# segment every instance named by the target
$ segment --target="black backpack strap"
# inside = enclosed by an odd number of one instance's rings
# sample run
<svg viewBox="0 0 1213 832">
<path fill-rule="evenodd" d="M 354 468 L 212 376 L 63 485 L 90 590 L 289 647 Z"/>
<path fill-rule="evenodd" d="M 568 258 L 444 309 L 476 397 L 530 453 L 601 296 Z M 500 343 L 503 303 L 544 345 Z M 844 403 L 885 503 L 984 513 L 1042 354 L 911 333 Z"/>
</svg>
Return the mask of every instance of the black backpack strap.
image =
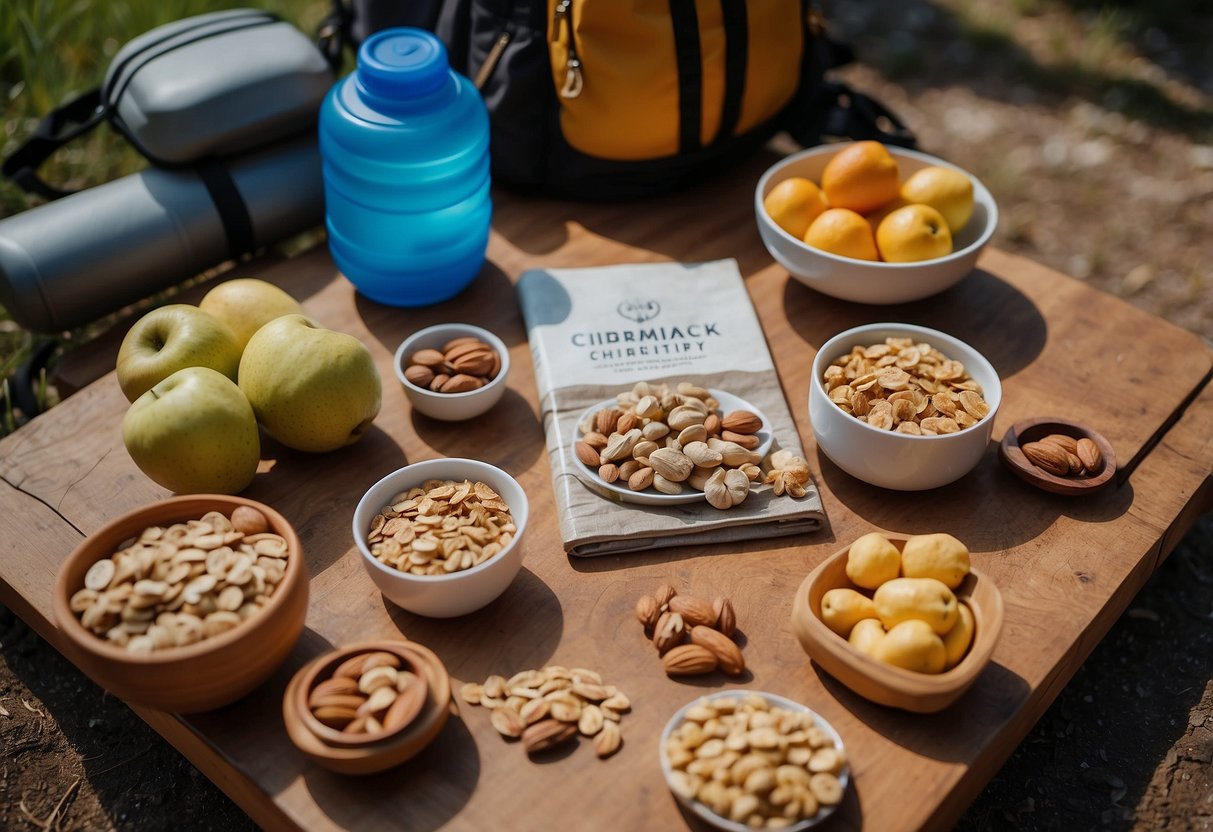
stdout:
<svg viewBox="0 0 1213 832">
<path fill-rule="evenodd" d="M 353 44 L 351 29 L 353 18 L 353 11 L 340 0 L 333 0 L 331 12 L 317 26 L 317 47 L 335 73 L 339 76 L 343 61 L 344 46 Z"/>
<path fill-rule="evenodd" d="M 37 171 L 44 161 L 66 143 L 92 129 L 105 118 L 106 111 L 102 103 L 101 88 L 89 91 L 51 112 L 40 121 L 34 133 L 6 159 L 0 169 L 4 176 L 27 192 L 53 200 L 75 192 L 52 186 L 39 177 Z"/>
<path fill-rule="evenodd" d="M 852 89 L 844 83 L 836 81 L 821 81 L 800 113 L 791 114 L 788 127 L 793 137 L 805 147 L 819 144 L 823 136 L 848 137 L 857 140 L 874 140 L 897 146 L 912 148 L 916 146 L 915 136 L 895 114 L 878 101 Z"/>
</svg>

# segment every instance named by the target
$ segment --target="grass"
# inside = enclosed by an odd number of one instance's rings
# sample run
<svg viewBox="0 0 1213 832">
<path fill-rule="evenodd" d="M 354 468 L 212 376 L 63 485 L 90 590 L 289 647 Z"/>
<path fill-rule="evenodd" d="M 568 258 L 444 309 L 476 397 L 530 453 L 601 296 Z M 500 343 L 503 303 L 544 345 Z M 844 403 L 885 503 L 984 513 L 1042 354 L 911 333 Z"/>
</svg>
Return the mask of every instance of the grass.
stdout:
<svg viewBox="0 0 1213 832">
<path fill-rule="evenodd" d="M 33 131 L 42 115 L 101 83 L 111 59 L 126 41 L 157 26 L 193 15 L 230 8 L 255 6 L 279 14 L 311 35 L 331 5 L 325 0 L 95 0 L 5 0 L 0 3 L 0 102 L 3 129 L 0 133 L 0 155 L 6 157 Z M 146 164 L 123 140 L 104 125 L 59 151 L 41 168 L 44 180 L 72 188 L 85 188 L 135 172 Z M 26 418 L 13 405 L 10 385 L 15 370 L 48 339 L 58 341 L 59 352 L 87 340 L 94 328 L 46 336 L 23 331 L 0 306 L 0 437 L 10 432 Z M 0 181 L 0 218 L 32 208 L 40 201 L 5 181 Z M 43 408 L 54 402 L 54 391 L 43 381 L 34 392 Z"/>
</svg>

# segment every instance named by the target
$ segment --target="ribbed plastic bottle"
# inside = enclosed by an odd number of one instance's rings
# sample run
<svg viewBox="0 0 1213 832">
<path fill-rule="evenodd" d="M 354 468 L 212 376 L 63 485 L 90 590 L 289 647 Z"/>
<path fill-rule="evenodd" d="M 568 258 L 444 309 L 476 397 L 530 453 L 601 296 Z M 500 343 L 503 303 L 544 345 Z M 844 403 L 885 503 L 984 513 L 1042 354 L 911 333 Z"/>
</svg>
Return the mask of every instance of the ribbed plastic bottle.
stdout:
<svg viewBox="0 0 1213 832">
<path fill-rule="evenodd" d="M 361 293 L 374 301 L 394 306 L 415 307 L 437 303 L 453 297 L 470 283 L 484 264 L 491 220 L 488 114 L 480 95 L 469 80 L 450 69 L 444 45 L 432 33 L 412 28 L 393 28 L 376 33 L 361 44 L 356 70 L 336 84 L 322 103 L 319 126 L 329 248 L 336 264 Z"/>
</svg>

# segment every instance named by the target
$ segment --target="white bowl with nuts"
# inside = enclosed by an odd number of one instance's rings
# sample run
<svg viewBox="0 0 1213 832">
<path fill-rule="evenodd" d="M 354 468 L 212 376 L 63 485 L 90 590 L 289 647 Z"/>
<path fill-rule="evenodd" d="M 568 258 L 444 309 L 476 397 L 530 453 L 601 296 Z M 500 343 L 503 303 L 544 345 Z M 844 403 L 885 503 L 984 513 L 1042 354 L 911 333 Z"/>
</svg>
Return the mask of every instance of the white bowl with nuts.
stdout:
<svg viewBox="0 0 1213 832">
<path fill-rule="evenodd" d="M 505 391 L 510 362 L 506 345 L 493 333 L 470 324 L 450 323 L 431 326 L 414 333 L 401 343 L 395 354 L 394 367 L 405 394 L 415 410 L 435 419 L 446 421 L 463 421 L 481 415 L 498 403 Z"/>
<path fill-rule="evenodd" d="M 822 345 L 814 358 L 809 395 L 809 416 L 819 449 L 842 470 L 866 483 L 889 489 L 912 491 L 941 487 L 964 476 L 978 464 L 988 449 L 1002 393 L 997 371 L 976 349 L 954 337 L 933 329 L 903 323 L 876 323 L 841 332 Z"/>
<path fill-rule="evenodd" d="M 585 485 L 614 501 L 661 506 L 688 504 L 705 501 L 722 510 L 743 502 L 752 482 L 760 479 L 759 466 L 773 444 L 770 421 L 762 411 L 744 399 L 724 391 L 681 384 L 676 388 L 642 383 L 614 398 L 595 403 L 580 415 L 571 440 L 573 458 Z M 669 409 L 661 405 L 663 388 L 671 399 Z M 647 389 L 653 389 L 654 395 L 637 395 Z"/>
<path fill-rule="evenodd" d="M 731 832 L 765 828 L 804 830 L 827 819 L 842 801 L 851 777 L 843 742 L 831 725 L 804 705 L 774 694 L 744 690 L 725 690 L 694 700 L 679 710 L 667 724 L 660 741 L 660 760 L 665 780 L 678 802 L 707 822 Z"/>
<path fill-rule="evenodd" d="M 351 529 L 365 568 L 378 589 L 393 603 L 415 614 L 442 619 L 464 615 L 486 606 L 504 592 L 522 567 L 523 550 L 520 544 L 529 518 L 526 492 L 514 478 L 497 467 L 476 460 L 451 458 L 413 463 L 386 476 L 370 488 L 356 506 Z"/>
</svg>

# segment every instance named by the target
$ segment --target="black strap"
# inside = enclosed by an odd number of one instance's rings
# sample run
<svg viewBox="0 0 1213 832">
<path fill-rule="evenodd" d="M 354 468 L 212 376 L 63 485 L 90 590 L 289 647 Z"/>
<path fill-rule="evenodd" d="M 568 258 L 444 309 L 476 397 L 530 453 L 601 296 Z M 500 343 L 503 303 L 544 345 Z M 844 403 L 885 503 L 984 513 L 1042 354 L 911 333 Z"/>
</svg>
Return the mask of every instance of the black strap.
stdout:
<svg viewBox="0 0 1213 832">
<path fill-rule="evenodd" d="M 218 211 L 225 233 L 228 245 L 228 255 L 230 259 L 238 259 L 245 254 L 252 252 L 256 246 L 253 226 L 247 207 L 227 169 L 216 160 L 207 159 L 198 163 L 196 169 Z"/>
<path fill-rule="evenodd" d="M 725 85 L 720 124 L 717 134 L 717 140 L 726 140 L 734 134 L 739 120 L 746 83 L 746 72 L 748 57 L 748 23 L 745 0 L 721 0 L 722 17 L 726 41 L 725 62 Z"/>
<path fill-rule="evenodd" d="M 690 153 L 701 148 L 702 100 L 702 72 L 699 30 L 695 0 L 668 0 L 672 19 L 678 72 L 680 125 L 680 153 Z"/>
<path fill-rule="evenodd" d="M 318 24 L 316 32 L 318 48 L 336 74 L 340 75 L 345 44 L 353 44 L 351 29 L 353 18 L 352 10 L 347 8 L 341 0 L 333 0 L 331 12 Z"/>
<path fill-rule="evenodd" d="M 903 147 L 912 148 L 916 146 L 915 136 L 898 117 L 878 101 L 853 90 L 843 82 L 821 80 L 801 112 L 790 114 L 789 131 L 797 141 L 806 146 L 818 145 L 823 137 L 847 137 L 857 140 L 872 140 Z"/>
<path fill-rule="evenodd" d="M 50 185 L 39 177 L 37 170 L 54 152 L 71 140 L 93 128 L 105 118 L 105 112 L 101 104 L 101 89 L 97 88 L 89 91 L 45 116 L 39 123 L 33 134 L 5 160 L 0 170 L 6 178 L 26 191 L 53 200 L 75 192 Z"/>
</svg>

